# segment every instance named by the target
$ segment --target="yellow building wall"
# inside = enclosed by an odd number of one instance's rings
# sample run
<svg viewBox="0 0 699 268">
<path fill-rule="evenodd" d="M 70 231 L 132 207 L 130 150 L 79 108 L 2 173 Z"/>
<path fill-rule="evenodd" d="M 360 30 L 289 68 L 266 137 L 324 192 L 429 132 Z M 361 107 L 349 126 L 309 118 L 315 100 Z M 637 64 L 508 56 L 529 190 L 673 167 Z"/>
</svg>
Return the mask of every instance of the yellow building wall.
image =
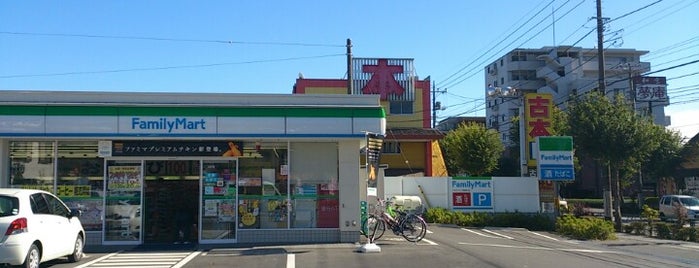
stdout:
<svg viewBox="0 0 699 268">
<path fill-rule="evenodd" d="M 432 176 L 437 177 L 448 177 L 448 174 L 445 162 L 438 141 L 432 141 L 431 145 L 432 149 Z"/>
<path fill-rule="evenodd" d="M 423 89 L 417 88 L 415 90 L 415 99 L 413 103 L 413 113 L 409 115 L 402 114 L 400 115 L 394 115 L 390 114 L 390 105 L 388 101 L 382 101 L 381 104 L 386 112 L 386 119 L 388 128 L 423 128 L 423 115 L 424 107 L 422 106 L 423 98 Z"/>
<path fill-rule="evenodd" d="M 381 159 L 381 164 L 388 164 L 389 168 L 393 168 L 406 169 L 410 168 L 415 169 L 421 169 L 421 170 L 425 168 L 425 161 L 424 142 L 400 142 L 401 154 L 390 154 L 386 153 L 382 154 Z M 408 163 L 405 163 L 407 159 Z"/>
<path fill-rule="evenodd" d="M 309 87 L 305 89 L 305 94 L 347 94 L 347 88 L 329 87 Z"/>
</svg>

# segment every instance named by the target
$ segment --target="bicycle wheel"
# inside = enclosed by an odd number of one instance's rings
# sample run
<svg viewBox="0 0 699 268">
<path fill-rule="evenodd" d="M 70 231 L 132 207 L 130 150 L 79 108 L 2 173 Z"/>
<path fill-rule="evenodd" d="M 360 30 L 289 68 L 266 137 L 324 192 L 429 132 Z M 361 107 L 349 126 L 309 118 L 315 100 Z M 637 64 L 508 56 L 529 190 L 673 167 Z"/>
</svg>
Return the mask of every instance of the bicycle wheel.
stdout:
<svg viewBox="0 0 699 268">
<path fill-rule="evenodd" d="M 401 234 L 407 241 L 412 242 L 418 242 L 422 240 L 426 235 L 427 227 L 426 223 L 421 217 L 411 214 L 406 216 L 406 217 L 401 223 Z"/>
<path fill-rule="evenodd" d="M 372 234 L 374 235 L 373 240 L 377 240 L 383 236 L 385 232 L 386 227 L 386 223 L 381 219 L 377 217 L 374 215 L 370 215 L 364 225 L 365 227 L 366 225 L 367 234 L 365 234 L 365 237 L 370 238 Z"/>
</svg>

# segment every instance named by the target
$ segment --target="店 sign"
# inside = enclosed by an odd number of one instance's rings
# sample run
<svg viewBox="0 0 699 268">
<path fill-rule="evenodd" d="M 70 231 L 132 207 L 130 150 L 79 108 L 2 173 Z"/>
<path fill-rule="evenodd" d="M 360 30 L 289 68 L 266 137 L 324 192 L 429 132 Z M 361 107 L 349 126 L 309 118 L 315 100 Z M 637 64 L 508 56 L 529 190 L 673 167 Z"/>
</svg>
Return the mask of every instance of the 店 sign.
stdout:
<svg viewBox="0 0 699 268">
<path fill-rule="evenodd" d="M 537 168 L 540 181 L 541 180 L 561 181 L 574 180 L 573 147 L 572 137 L 568 136 L 542 136 L 537 137 L 538 151 L 538 163 Z"/>
</svg>

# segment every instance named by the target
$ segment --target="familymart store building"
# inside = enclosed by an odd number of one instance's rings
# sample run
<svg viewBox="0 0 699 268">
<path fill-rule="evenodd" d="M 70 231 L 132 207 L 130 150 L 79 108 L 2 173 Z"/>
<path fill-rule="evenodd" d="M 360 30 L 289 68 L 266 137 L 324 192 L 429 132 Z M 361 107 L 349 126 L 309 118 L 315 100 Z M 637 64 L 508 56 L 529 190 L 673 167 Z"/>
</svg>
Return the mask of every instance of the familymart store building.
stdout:
<svg viewBox="0 0 699 268">
<path fill-rule="evenodd" d="M 88 232 L 87 245 L 134 244 L 286 242 L 354 242 L 359 240 L 360 201 L 364 199 L 366 174 L 360 170 L 360 150 L 365 144 L 366 132 L 383 134 L 385 130 L 385 115 L 377 96 L 328 95 L 212 94 L 0 91 L 0 187 L 43 189 L 58 194 L 70 207 L 82 209 L 81 221 Z"/>
</svg>

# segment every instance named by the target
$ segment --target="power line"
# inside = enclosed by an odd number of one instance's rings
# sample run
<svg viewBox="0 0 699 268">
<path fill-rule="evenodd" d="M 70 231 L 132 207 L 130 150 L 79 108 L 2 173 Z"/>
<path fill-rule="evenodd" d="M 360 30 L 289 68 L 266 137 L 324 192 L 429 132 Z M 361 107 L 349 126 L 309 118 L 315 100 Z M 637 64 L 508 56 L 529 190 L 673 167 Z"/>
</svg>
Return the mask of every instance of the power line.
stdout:
<svg viewBox="0 0 699 268">
<path fill-rule="evenodd" d="M 693 1 L 695 2 L 691 2 L 684 6 L 678 7 L 675 5 L 673 6 L 677 7 L 673 10 L 669 9 L 664 9 L 660 12 L 655 13 L 651 16 L 645 17 L 642 19 L 634 23 L 631 24 L 635 26 L 640 24 L 639 23 L 645 20 L 651 19 L 652 17 L 657 15 L 659 17 L 658 18 L 645 24 L 638 26 L 638 28 L 629 32 L 629 34 L 633 33 L 649 25 L 650 24 L 666 18 L 671 17 L 670 15 L 678 12 L 683 10 L 687 10 L 687 7 L 694 4 L 699 3 L 699 1 Z M 663 14 L 663 13 L 667 13 L 668 14 Z M 681 1 L 684 2 L 686 1 Z"/>
<path fill-rule="evenodd" d="M 278 62 L 321 58 L 342 56 L 346 56 L 346 54 L 331 54 L 327 55 L 323 55 L 302 57 L 296 57 L 276 59 L 246 61 L 238 62 L 216 63 L 210 64 L 188 65 L 157 67 L 140 68 L 120 69 L 96 71 L 82 71 L 58 73 L 34 74 L 6 75 L 0 77 L 0 79 L 16 78 L 39 77 L 56 76 L 79 75 L 89 74 L 112 73 L 143 71 L 168 70 L 176 69 L 197 68 L 231 65 L 253 64 L 258 63 Z"/>
<path fill-rule="evenodd" d="M 0 31 L 0 34 L 15 35 L 41 36 L 56 37 L 68 37 L 89 38 L 112 39 L 138 40 L 157 41 L 184 42 L 210 43 L 229 44 L 256 45 L 294 46 L 317 47 L 346 47 L 346 45 L 327 44 L 309 43 L 287 42 L 266 42 L 244 41 L 220 40 L 194 39 L 165 38 L 151 37 L 127 36 L 98 35 L 84 34 L 45 33 L 17 32 Z"/>
<path fill-rule="evenodd" d="M 483 53 L 479 53 L 480 56 L 473 60 L 468 64 L 458 70 L 446 78 L 443 83 L 449 83 L 449 80 L 453 77 L 472 65 L 477 61 L 490 52 L 496 47 L 492 45 L 488 45 L 487 47 L 491 47 L 487 51 Z M 523 23 L 519 24 L 520 26 L 508 34 L 505 36 L 508 37 L 499 42 L 503 42 L 512 35 L 518 31 L 532 20 L 538 16 L 539 14 L 547 9 L 547 7 L 553 4 L 554 0 L 551 0 L 547 5 L 542 8 L 535 14 Z M 492 40 L 490 43 L 491 44 L 495 43 Z M 493 39 L 496 40 L 500 38 L 500 37 Z M 518 24 L 516 22 L 513 26 Z M 499 36 L 502 36 L 505 32 Z M 524 18 L 523 16 L 520 20 Z M 442 87 L 444 86 L 439 86 Z"/>
<path fill-rule="evenodd" d="M 467 72 L 455 78 L 456 79 L 461 79 L 457 81 L 449 82 L 445 87 L 455 86 L 476 75 L 479 72 L 473 70 L 480 70 L 479 67 L 474 67 Z M 555 19 L 554 22 L 550 23 L 545 27 L 525 41 L 518 46 L 521 46 L 537 36 L 542 32 L 552 26 L 553 24 L 561 19 L 580 6 L 585 1 L 583 0 L 576 5 L 561 16 Z M 533 30 L 535 28 L 532 27 L 514 40 L 510 43 L 496 52 L 496 54 L 501 52 L 505 49 L 510 46 L 515 42 L 522 38 L 526 34 Z M 566 1 L 563 5 L 559 6 L 554 12 L 564 7 L 569 1 Z M 535 25 L 539 25 L 543 23 L 547 18 L 544 18 Z M 485 64 L 485 61 L 478 64 Z M 467 76 L 469 73 L 473 73 L 471 75 Z"/>
</svg>

